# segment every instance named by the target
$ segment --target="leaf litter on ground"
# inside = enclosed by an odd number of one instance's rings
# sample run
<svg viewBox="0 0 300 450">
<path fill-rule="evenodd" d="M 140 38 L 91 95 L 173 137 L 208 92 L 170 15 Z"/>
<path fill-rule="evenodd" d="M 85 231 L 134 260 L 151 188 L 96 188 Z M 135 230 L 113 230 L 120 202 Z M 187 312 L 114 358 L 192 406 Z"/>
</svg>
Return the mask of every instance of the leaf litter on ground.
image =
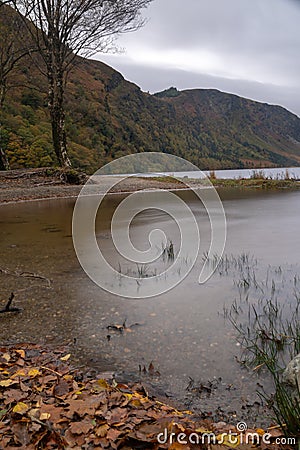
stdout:
<svg viewBox="0 0 300 450">
<path fill-rule="evenodd" d="M 71 355 L 67 348 L 53 348 L 32 344 L 20 344 L 0 348 L 0 450 L 11 450 L 17 448 L 32 450 L 45 449 L 124 449 L 203 449 L 232 448 L 251 449 L 251 445 L 233 445 L 227 441 L 226 446 L 210 445 L 201 442 L 201 436 L 211 432 L 218 436 L 235 428 L 224 423 L 215 423 L 201 420 L 188 411 L 179 411 L 148 396 L 144 387 L 140 384 L 124 385 L 111 378 L 106 379 L 104 373 L 94 380 L 90 376 L 88 370 L 84 371 L 74 368 L 70 364 Z M 165 429 L 169 435 L 178 436 L 183 433 L 188 441 L 192 433 L 196 433 L 200 438 L 200 444 L 181 444 L 173 438 L 173 442 L 159 443 L 157 438 Z M 259 448 L 288 449 L 288 446 L 276 446 L 274 442 L 269 446 L 260 444 Z M 269 431 L 275 438 L 283 434 L 277 428 Z"/>
</svg>

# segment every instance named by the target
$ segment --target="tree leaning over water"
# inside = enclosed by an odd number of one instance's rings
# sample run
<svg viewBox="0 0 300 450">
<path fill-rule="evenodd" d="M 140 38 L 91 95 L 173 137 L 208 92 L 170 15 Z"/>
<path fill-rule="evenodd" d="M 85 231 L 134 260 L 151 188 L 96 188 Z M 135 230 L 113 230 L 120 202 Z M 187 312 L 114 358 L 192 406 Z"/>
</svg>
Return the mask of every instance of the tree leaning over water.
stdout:
<svg viewBox="0 0 300 450">
<path fill-rule="evenodd" d="M 153 0 L 11 0 L 4 2 L 13 7 L 23 19 L 30 34 L 38 49 L 38 57 L 34 60 L 42 73 L 48 78 L 48 103 L 51 121 L 53 146 L 56 155 L 60 165 L 69 168 L 71 164 L 67 150 L 67 141 L 65 127 L 65 119 L 64 96 L 68 75 L 76 60 L 76 56 L 88 57 L 97 52 L 105 52 L 114 48 L 114 42 L 117 35 L 123 33 L 136 30 L 142 26 L 144 22 L 140 13 Z"/>
</svg>

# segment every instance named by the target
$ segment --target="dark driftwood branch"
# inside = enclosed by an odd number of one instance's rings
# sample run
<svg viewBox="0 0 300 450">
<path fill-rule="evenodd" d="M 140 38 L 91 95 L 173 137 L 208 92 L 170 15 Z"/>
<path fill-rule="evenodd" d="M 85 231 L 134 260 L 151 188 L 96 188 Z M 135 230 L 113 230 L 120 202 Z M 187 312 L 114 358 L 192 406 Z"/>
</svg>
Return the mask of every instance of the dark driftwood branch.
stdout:
<svg viewBox="0 0 300 450">
<path fill-rule="evenodd" d="M 117 331 L 121 333 L 123 333 L 123 331 L 127 331 L 125 330 L 131 331 L 132 328 L 136 326 L 140 326 L 143 324 L 138 323 L 134 323 L 129 326 L 126 325 L 126 323 L 127 319 L 125 319 L 122 325 L 116 324 L 111 324 L 107 326 L 106 327 L 107 330 L 112 330 Z"/>
<path fill-rule="evenodd" d="M 12 302 L 15 296 L 14 293 L 11 293 L 8 301 L 6 305 L 3 309 L 0 310 L 0 313 L 15 312 L 19 312 L 22 310 L 19 308 L 15 307 L 11 307 Z"/>
</svg>

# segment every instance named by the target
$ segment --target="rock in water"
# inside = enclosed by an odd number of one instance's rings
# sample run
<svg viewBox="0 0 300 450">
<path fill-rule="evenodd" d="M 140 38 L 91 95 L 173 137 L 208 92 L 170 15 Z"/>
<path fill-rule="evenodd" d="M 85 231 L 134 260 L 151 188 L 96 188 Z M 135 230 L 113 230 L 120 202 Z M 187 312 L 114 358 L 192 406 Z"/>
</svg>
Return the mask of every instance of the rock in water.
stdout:
<svg viewBox="0 0 300 450">
<path fill-rule="evenodd" d="M 300 390 L 300 354 L 298 354 L 294 359 L 290 361 L 283 373 L 282 379 L 283 383 L 293 387 L 293 393 L 299 396 Z"/>
</svg>

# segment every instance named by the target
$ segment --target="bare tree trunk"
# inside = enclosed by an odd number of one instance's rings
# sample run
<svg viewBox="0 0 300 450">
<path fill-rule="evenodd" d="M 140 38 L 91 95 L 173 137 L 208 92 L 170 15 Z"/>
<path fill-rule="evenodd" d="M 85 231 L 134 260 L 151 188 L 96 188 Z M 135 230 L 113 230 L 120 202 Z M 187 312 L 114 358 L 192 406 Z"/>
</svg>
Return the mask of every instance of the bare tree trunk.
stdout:
<svg viewBox="0 0 300 450">
<path fill-rule="evenodd" d="M 2 130 L 2 125 L 0 121 L 0 170 L 9 170 L 10 168 L 5 149 L 4 150 L 3 141 L 1 130 Z M 3 107 L 6 91 L 6 86 L 5 82 L 1 82 L 0 85 L 0 114 Z"/>
<path fill-rule="evenodd" d="M 0 82 L 0 110 L 1 110 L 4 104 L 5 97 L 6 93 L 6 84 L 5 82 L 1 80 Z M 0 78 L 1 79 L 1 76 Z"/>
<path fill-rule="evenodd" d="M 53 74 L 52 70 L 48 70 L 49 94 L 49 107 L 51 119 L 53 147 L 59 163 L 63 167 L 71 167 L 71 163 L 67 153 L 67 147 L 65 127 L 64 97 L 64 89 L 63 78 L 62 74 Z"/>
<path fill-rule="evenodd" d="M 37 47 L 43 61 L 46 65 L 49 88 L 49 108 L 51 117 L 53 145 L 59 163 L 66 168 L 71 166 L 67 153 L 65 126 L 64 95 L 64 89 L 69 69 L 73 66 L 76 55 L 89 56 L 94 53 L 110 48 L 116 35 L 122 33 L 137 30 L 145 23 L 140 11 L 153 0 L 124 0 L 120 1 L 86 0 L 75 1 L 71 0 L 17 0 L 6 0 L 5 3 L 16 9 L 26 28 Z M 0 0 L 0 5 L 4 2 Z"/>
<path fill-rule="evenodd" d="M 10 167 L 9 166 L 8 160 L 6 154 L 6 153 L 2 147 L 0 142 L 0 170 L 9 170 Z"/>
</svg>

